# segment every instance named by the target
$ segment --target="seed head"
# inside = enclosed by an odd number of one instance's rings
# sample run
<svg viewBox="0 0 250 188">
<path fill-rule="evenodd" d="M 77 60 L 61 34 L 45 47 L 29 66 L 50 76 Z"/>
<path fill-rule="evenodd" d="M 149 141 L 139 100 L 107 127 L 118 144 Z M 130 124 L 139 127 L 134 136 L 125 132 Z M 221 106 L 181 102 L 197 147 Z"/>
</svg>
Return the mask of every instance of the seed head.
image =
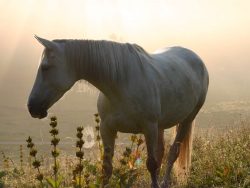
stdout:
<svg viewBox="0 0 250 188">
<path fill-rule="evenodd" d="M 100 130 L 100 126 L 99 125 L 95 127 L 97 132 L 98 131 Z"/>
<path fill-rule="evenodd" d="M 39 173 L 36 177 L 37 180 L 42 181 L 44 177 L 43 174 Z"/>
<path fill-rule="evenodd" d="M 58 135 L 59 131 L 58 129 L 54 128 L 53 127 L 50 131 L 51 135 L 53 136 L 54 135 Z"/>
<path fill-rule="evenodd" d="M 31 143 L 32 141 L 32 137 L 31 139 L 30 135 L 26 141 L 27 143 Z"/>
<path fill-rule="evenodd" d="M 37 160 L 34 160 L 32 164 L 34 168 L 39 168 L 41 166 L 41 162 Z"/>
<path fill-rule="evenodd" d="M 33 148 L 34 147 L 34 143 L 31 142 L 27 144 L 28 149 L 29 148 Z"/>
<path fill-rule="evenodd" d="M 76 134 L 77 138 L 82 139 L 83 135 L 83 133 L 81 132 L 77 132 L 77 136 Z"/>
<path fill-rule="evenodd" d="M 96 117 L 95 119 L 96 123 L 99 123 L 100 121 L 99 117 Z"/>
<path fill-rule="evenodd" d="M 52 151 L 51 152 L 52 156 L 55 158 L 59 156 L 59 151 L 58 150 L 54 150 Z"/>
<path fill-rule="evenodd" d="M 51 127 L 54 128 L 57 126 L 57 121 L 51 121 L 50 124 Z"/>
<path fill-rule="evenodd" d="M 81 164 L 77 164 L 76 169 L 77 172 L 79 172 L 83 171 L 83 165 Z"/>
<path fill-rule="evenodd" d="M 96 140 L 98 141 L 102 140 L 101 139 L 100 135 L 97 135 Z"/>
<path fill-rule="evenodd" d="M 76 147 L 82 148 L 82 147 L 84 143 L 84 141 L 82 140 L 78 140 L 76 143 Z"/>
<path fill-rule="evenodd" d="M 81 159 L 83 159 L 84 153 L 83 151 L 77 151 L 76 154 L 77 157 Z"/>
<path fill-rule="evenodd" d="M 37 153 L 37 150 L 35 149 L 31 149 L 30 152 L 30 156 L 31 156 L 35 157 Z"/>
<path fill-rule="evenodd" d="M 59 168 L 59 167 L 60 166 L 57 165 L 53 166 L 53 169 L 54 173 L 57 173 Z"/>
<path fill-rule="evenodd" d="M 58 145 L 58 144 L 60 140 L 60 139 L 55 137 L 55 139 L 54 137 L 51 141 L 51 145 L 55 146 Z"/>
<path fill-rule="evenodd" d="M 52 120 L 50 121 L 57 121 L 57 117 L 56 116 L 52 116 L 50 119 Z"/>
<path fill-rule="evenodd" d="M 77 132 L 82 132 L 84 128 L 81 126 L 79 127 L 77 127 Z"/>
</svg>

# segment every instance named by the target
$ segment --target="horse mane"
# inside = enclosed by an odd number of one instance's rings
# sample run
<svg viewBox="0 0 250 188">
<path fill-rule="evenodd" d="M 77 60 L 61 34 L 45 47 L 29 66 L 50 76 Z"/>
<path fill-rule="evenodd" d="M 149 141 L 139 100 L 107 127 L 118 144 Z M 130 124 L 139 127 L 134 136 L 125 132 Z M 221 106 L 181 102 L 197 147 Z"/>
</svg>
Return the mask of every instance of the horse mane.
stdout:
<svg viewBox="0 0 250 188">
<path fill-rule="evenodd" d="M 143 69 L 143 64 L 147 62 L 147 60 L 150 56 L 143 48 L 136 44 L 124 43 L 120 43 L 111 41 L 99 40 L 56 40 L 54 42 L 65 43 L 66 57 L 68 60 L 68 62 L 75 64 L 77 70 L 87 70 L 88 77 L 91 79 L 91 76 L 99 77 L 101 80 L 105 78 L 109 79 L 109 81 L 117 81 L 127 79 L 127 72 L 137 65 Z M 78 74 L 82 74 L 81 72 Z"/>
</svg>

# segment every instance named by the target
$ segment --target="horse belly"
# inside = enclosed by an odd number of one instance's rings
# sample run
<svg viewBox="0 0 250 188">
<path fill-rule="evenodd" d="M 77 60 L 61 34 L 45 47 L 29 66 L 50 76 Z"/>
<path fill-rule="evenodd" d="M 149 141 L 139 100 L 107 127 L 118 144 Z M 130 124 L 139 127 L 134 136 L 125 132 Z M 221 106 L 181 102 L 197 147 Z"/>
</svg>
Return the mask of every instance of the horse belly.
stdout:
<svg viewBox="0 0 250 188">
<path fill-rule="evenodd" d="M 105 97 L 106 96 L 102 93 L 101 92 L 98 98 L 97 109 L 98 107 L 98 112 L 100 116 L 104 126 L 107 126 L 111 130 L 117 131 L 125 133 L 135 133 L 133 134 L 141 133 L 141 131 L 140 124 L 136 121 L 134 120 L 134 116 L 130 117 L 132 116 L 128 113 L 124 112 L 124 110 L 123 108 L 112 105 L 111 104 L 109 100 Z"/>
</svg>

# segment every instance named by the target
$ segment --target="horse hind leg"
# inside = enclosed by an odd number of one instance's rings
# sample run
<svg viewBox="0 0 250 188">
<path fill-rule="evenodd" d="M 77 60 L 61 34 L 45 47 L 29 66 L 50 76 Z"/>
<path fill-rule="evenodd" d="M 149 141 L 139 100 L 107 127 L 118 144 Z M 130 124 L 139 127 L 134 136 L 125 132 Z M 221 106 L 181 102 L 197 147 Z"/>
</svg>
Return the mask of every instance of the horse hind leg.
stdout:
<svg viewBox="0 0 250 188">
<path fill-rule="evenodd" d="M 179 156 L 181 158 L 180 159 L 178 163 L 183 168 L 181 169 L 187 172 L 189 170 L 190 162 L 191 143 L 192 141 L 192 127 L 193 117 L 192 119 L 188 119 L 184 121 L 177 126 L 177 133 L 174 141 L 169 151 L 167 161 L 167 166 L 163 182 L 161 186 L 162 188 L 166 188 L 170 187 L 171 181 L 171 171 L 175 162 Z"/>
</svg>

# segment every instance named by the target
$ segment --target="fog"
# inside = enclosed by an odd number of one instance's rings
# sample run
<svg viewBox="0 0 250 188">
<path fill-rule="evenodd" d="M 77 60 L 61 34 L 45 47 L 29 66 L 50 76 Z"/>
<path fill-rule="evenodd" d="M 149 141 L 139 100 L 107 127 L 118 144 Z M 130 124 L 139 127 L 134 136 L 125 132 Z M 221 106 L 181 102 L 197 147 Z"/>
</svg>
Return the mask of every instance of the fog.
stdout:
<svg viewBox="0 0 250 188">
<path fill-rule="evenodd" d="M 226 0 L 217 1 L 213 0 L 207 1 L 189 0 L 184 2 L 179 0 L 154 1 L 150 0 L 143 1 L 101 0 L 70 1 L 62 0 L 48 1 L 1 0 L 0 5 L 0 94 L 0 136 L 2 141 L 8 140 L 9 134 L 15 134 L 15 129 L 23 127 L 17 134 L 22 133 L 24 137 L 37 129 L 32 124 L 45 125 L 47 122 L 32 119 L 28 113 L 26 106 L 27 99 L 35 78 L 40 56 L 43 48 L 34 38 L 34 34 L 50 39 L 70 38 L 75 39 L 102 39 L 136 43 L 141 46 L 149 52 L 165 46 L 172 46 L 177 45 L 192 49 L 203 59 L 208 69 L 210 77 L 210 83 L 208 97 L 203 110 L 204 118 L 199 121 L 207 124 L 208 118 L 214 119 L 211 115 L 207 117 L 204 113 L 215 108 L 219 109 L 226 104 L 226 108 L 223 112 L 227 111 L 227 105 L 232 106 L 230 110 L 239 114 L 249 115 L 250 91 L 249 87 L 250 77 L 250 36 L 250 1 Z M 92 115 L 96 110 L 96 104 L 97 92 L 77 92 L 79 86 L 75 86 L 70 92 L 51 109 L 52 113 L 59 115 L 65 125 L 70 124 L 76 126 L 82 123 L 91 124 L 92 120 Z M 64 130 L 73 132 L 71 127 L 65 126 Z M 227 115 L 225 119 L 231 116 Z"/>
</svg>

